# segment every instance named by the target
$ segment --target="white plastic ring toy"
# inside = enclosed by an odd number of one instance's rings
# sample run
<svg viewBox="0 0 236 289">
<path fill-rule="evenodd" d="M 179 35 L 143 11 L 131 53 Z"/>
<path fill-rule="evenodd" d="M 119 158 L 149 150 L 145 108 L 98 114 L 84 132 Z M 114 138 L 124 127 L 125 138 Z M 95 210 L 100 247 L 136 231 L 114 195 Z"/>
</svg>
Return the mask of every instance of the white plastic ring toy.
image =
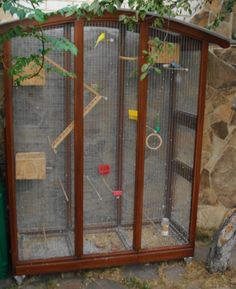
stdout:
<svg viewBox="0 0 236 289">
<path fill-rule="evenodd" d="M 151 150 L 158 150 L 161 146 L 163 142 L 162 137 L 161 138 L 160 134 L 156 133 L 152 133 L 148 135 L 146 139 L 146 146 Z M 154 137 L 158 138 L 159 142 L 156 146 L 151 146 L 149 143 L 150 139 L 152 138 Z"/>
</svg>

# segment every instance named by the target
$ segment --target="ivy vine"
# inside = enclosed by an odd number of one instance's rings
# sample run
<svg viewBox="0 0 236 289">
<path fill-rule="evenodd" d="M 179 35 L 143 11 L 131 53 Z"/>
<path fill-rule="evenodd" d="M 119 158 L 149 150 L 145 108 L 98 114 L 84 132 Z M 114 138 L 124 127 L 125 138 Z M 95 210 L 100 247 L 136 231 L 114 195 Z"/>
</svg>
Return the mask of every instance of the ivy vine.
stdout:
<svg viewBox="0 0 236 289">
<path fill-rule="evenodd" d="M 4 34 L 0 35 L 0 45 L 7 41 L 17 37 L 32 37 L 38 39 L 41 43 L 41 47 L 37 53 L 29 55 L 26 57 L 13 57 L 11 63 L 11 67 L 8 68 L 10 75 L 14 76 L 15 82 L 19 85 L 24 79 L 34 77 L 39 74 L 43 67 L 47 66 L 47 70 L 53 70 L 62 75 L 68 77 L 76 77 L 72 72 L 63 72 L 45 63 L 44 58 L 51 50 L 60 50 L 77 55 L 78 51 L 74 44 L 64 37 L 56 37 L 45 35 L 42 25 L 47 20 L 50 15 L 62 15 L 66 17 L 70 16 L 74 14 L 79 18 L 86 18 L 90 20 L 97 16 L 102 16 L 105 12 L 114 13 L 124 4 L 125 0 L 94 0 L 91 4 L 83 3 L 80 5 L 70 5 L 51 13 L 46 13 L 39 7 L 45 0 L 26 0 L 23 2 L 19 0 L 0 0 L 0 8 L 21 20 L 26 19 L 33 19 L 39 24 L 34 27 L 17 26 L 9 29 Z M 154 24 L 157 28 L 163 26 L 164 17 L 175 17 L 180 15 L 184 12 L 192 14 L 191 4 L 192 0 L 127 0 L 128 9 L 135 11 L 134 16 L 121 15 L 119 20 L 125 24 L 131 30 L 139 20 L 144 20 L 150 11 L 159 15 Z M 155 67 L 155 56 L 149 51 L 143 51 L 146 63 L 142 67 L 141 79 L 144 79 L 152 69 L 157 73 L 160 73 L 159 68 Z M 226 13 L 231 12 L 236 0 L 226 0 L 224 3 L 224 10 L 223 14 L 219 14 L 209 26 L 209 28 L 216 28 L 225 17 Z M 32 62 L 38 66 L 38 70 L 30 75 L 23 75 L 24 68 Z M 163 50 L 163 43 L 158 38 L 154 38 L 154 47 L 157 52 Z M 208 1 L 210 4 L 213 0 L 203 0 L 196 6 L 199 7 Z M 171 43 L 169 48 L 171 49 Z"/>
</svg>

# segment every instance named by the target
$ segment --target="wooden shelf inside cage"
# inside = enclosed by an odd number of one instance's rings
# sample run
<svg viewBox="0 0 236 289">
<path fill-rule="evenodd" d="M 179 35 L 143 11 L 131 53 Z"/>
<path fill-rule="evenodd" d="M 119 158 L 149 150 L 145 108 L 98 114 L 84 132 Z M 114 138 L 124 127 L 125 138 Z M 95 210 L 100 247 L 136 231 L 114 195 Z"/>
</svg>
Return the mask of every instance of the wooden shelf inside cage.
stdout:
<svg viewBox="0 0 236 289">
<path fill-rule="evenodd" d="M 26 153 L 16 153 L 16 179 L 19 180 L 41 180 L 46 178 L 46 158 L 45 153 L 41 152 L 28 152 Z"/>
<path fill-rule="evenodd" d="M 42 68 L 37 76 L 23 80 L 20 85 L 23 86 L 44 86 L 45 84 L 45 70 Z M 40 68 L 41 67 L 34 62 L 32 62 L 25 66 L 24 71 L 20 74 L 16 76 L 13 77 L 14 82 L 19 76 L 26 75 L 33 75 L 39 71 Z"/>
<path fill-rule="evenodd" d="M 163 64 L 174 62 L 176 62 L 178 65 L 180 62 L 180 45 L 177 43 L 172 43 L 164 42 L 163 45 L 162 51 L 159 51 L 154 47 L 153 42 L 151 39 L 149 42 L 149 52 L 153 55 L 155 56 L 156 54 L 156 63 Z M 170 49 L 168 46 L 169 44 L 173 45 L 173 48 Z"/>
</svg>

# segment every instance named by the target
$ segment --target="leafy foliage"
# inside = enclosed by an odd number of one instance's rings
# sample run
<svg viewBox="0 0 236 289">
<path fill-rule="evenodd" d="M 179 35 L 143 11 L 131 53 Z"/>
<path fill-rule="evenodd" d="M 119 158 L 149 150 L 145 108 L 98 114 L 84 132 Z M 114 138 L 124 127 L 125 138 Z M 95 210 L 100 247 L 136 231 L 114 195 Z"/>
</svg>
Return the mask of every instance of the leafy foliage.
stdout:
<svg viewBox="0 0 236 289">
<path fill-rule="evenodd" d="M 26 57 L 19 57 L 12 60 L 12 67 L 9 71 L 11 75 L 18 75 L 22 73 L 24 67 L 33 61 L 36 65 L 40 64 L 38 72 L 30 76 L 26 75 L 27 79 L 40 73 L 41 69 L 46 65 L 44 59 L 45 55 L 52 50 L 57 50 L 70 52 L 75 56 L 78 51 L 74 44 L 63 37 L 54 37 L 45 35 L 41 25 L 47 20 L 49 15 L 59 14 L 68 17 L 74 14 L 79 18 L 85 17 L 90 20 L 95 16 L 101 16 L 106 12 L 113 13 L 122 6 L 124 0 L 94 0 L 91 4 L 83 3 L 80 6 L 76 5 L 70 5 L 51 13 L 46 13 L 41 10 L 40 6 L 45 0 L 27 0 L 23 1 L 17 0 L 0 0 L 0 7 L 6 12 L 21 19 L 29 18 L 34 20 L 38 23 L 38 27 L 28 27 L 18 26 L 11 28 L 0 37 L 0 44 L 10 40 L 16 37 L 32 37 L 38 39 L 41 43 L 42 47 L 37 54 Z M 191 5 L 191 0 L 128 0 L 128 7 L 136 12 L 133 16 L 121 15 L 119 20 L 127 25 L 131 30 L 139 20 L 143 20 L 149 12 L 157 13 L 159 16 L 155 21 L 154 25 L 161 27 L 163 24 L 164 17 L 174 17 L 186 12 L 192 14 Z M 145 78 L 151 70 L 160 73 L 160 69 L 155 66 L 155 56 L 148 51 L 144 51 L 146 62 L 142 68 L 141 80 Z M 224 4 L 224 9 L 225 13 L 232 11 L 234 5 L 236 0 L 226 0 Z M 224 13 L 217 16 L 209 28 L 216 28 L 226 15 Z M 161 52 L 163 48 L 163 44 L 159 39 L 155 39 L 155 50 Z M 74 76 L 73 73 L 66 73 L 51 67 L 47 67 L 47 69 L 56 71 L 56 72 L 68 77 Z M 19 84 L 25 76 L 21 76 L 15 81 Z M 212 0 L 205 0 L 202 2 L 212 2 Z"/>
<path fill-rule="evenodd" d="M 162 41 L 157 37 L 155 37 L 152 41 L 151 46 L 153 48 L 149 51 L 144 50 L 143 53 L 144 54 L 146 59 L 146 63 L 142 66 L 140 79 L 142 80 L 146 78 L 146 77 L 152 70 L 159 74 L 161 73 L 161 69 L 156 66 L 156 60 L 159 54 L 165 51 L 163 50 L 167 48 L 165 47 L 164 46 L 164 42 Z M 168 51 L 168 54 L 173 54 L 174 44 L 170 43 L 168 43 L 167 47 Z"/>
<path fill-rule="evenodd" d="M 231 13 L 236 2 L 236 0 L 225 0 L 223 6 L 222 12 L 217 15 L 213 21 L 209 24 L 207 28 L 213 30 L 215 30 L 225 18 L 227 14 L 227 13 Z M 211 3 L 213 1 L 211 0 L 207 0 L 207 2 Z"/>
</svg>

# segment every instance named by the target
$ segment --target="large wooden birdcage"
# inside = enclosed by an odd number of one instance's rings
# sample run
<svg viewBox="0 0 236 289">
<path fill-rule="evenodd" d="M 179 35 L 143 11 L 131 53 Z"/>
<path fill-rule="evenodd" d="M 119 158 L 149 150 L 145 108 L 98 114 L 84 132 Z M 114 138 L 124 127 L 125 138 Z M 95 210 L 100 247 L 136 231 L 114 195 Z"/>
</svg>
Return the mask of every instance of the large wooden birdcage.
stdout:
<svg viewBox="0 0 236 289">
<path fill-rule="evenodd" d="M 133 263 L 185 258 L 193 255 L 196 223 L 207 67 L 208 43 L 214 43 L 224 47 L 229 47 L 228 41 L 203 29 L 172 19 L 166 19 L 162 30 L 152 26 L 156 16 L 152 15 L 146 20 L 136 24 L 132 31 L 119 21 L 119 15 L 132 12 L 120 11 L 112 15 L 108 14 L 90 21 L 68 17 L 56 16 L 50 17 L 44 27 L 44 35 L 68 38 L 79 48 L 76 58 L 69 53 L 53 50 L 45 57 L 45 64 L 62 71 L 75 71 L 76 79 L 64 77 L 52 70 L 47 73 L 45 68 L 36 78 L 26 80 L 17 87 L 5 70 L 7 178 L 8 186 L 12 264 L 16 275 L 72 270 Z M 4 62 L 9 67 L 11 57 L 37 53 L 40 43 L 31 37 L 13 39 L 4 45 Z M 145 63 L 144 50 L 157 55 L 155 64 L 144 79 L 140 79 L 142 67 Z M 162 42 L 163 52 L 155 52 L 155 38 Z M 9 25 L 36 24 L 31 21 L 18 22 Z M 29 66 L 25 69 L 29 72 L 37 68 Z M 2 24 L 0 31 L 5 31 L 8 27 Z M 102 35 L 102 41 L 97 40 Z"/>
</svg>

